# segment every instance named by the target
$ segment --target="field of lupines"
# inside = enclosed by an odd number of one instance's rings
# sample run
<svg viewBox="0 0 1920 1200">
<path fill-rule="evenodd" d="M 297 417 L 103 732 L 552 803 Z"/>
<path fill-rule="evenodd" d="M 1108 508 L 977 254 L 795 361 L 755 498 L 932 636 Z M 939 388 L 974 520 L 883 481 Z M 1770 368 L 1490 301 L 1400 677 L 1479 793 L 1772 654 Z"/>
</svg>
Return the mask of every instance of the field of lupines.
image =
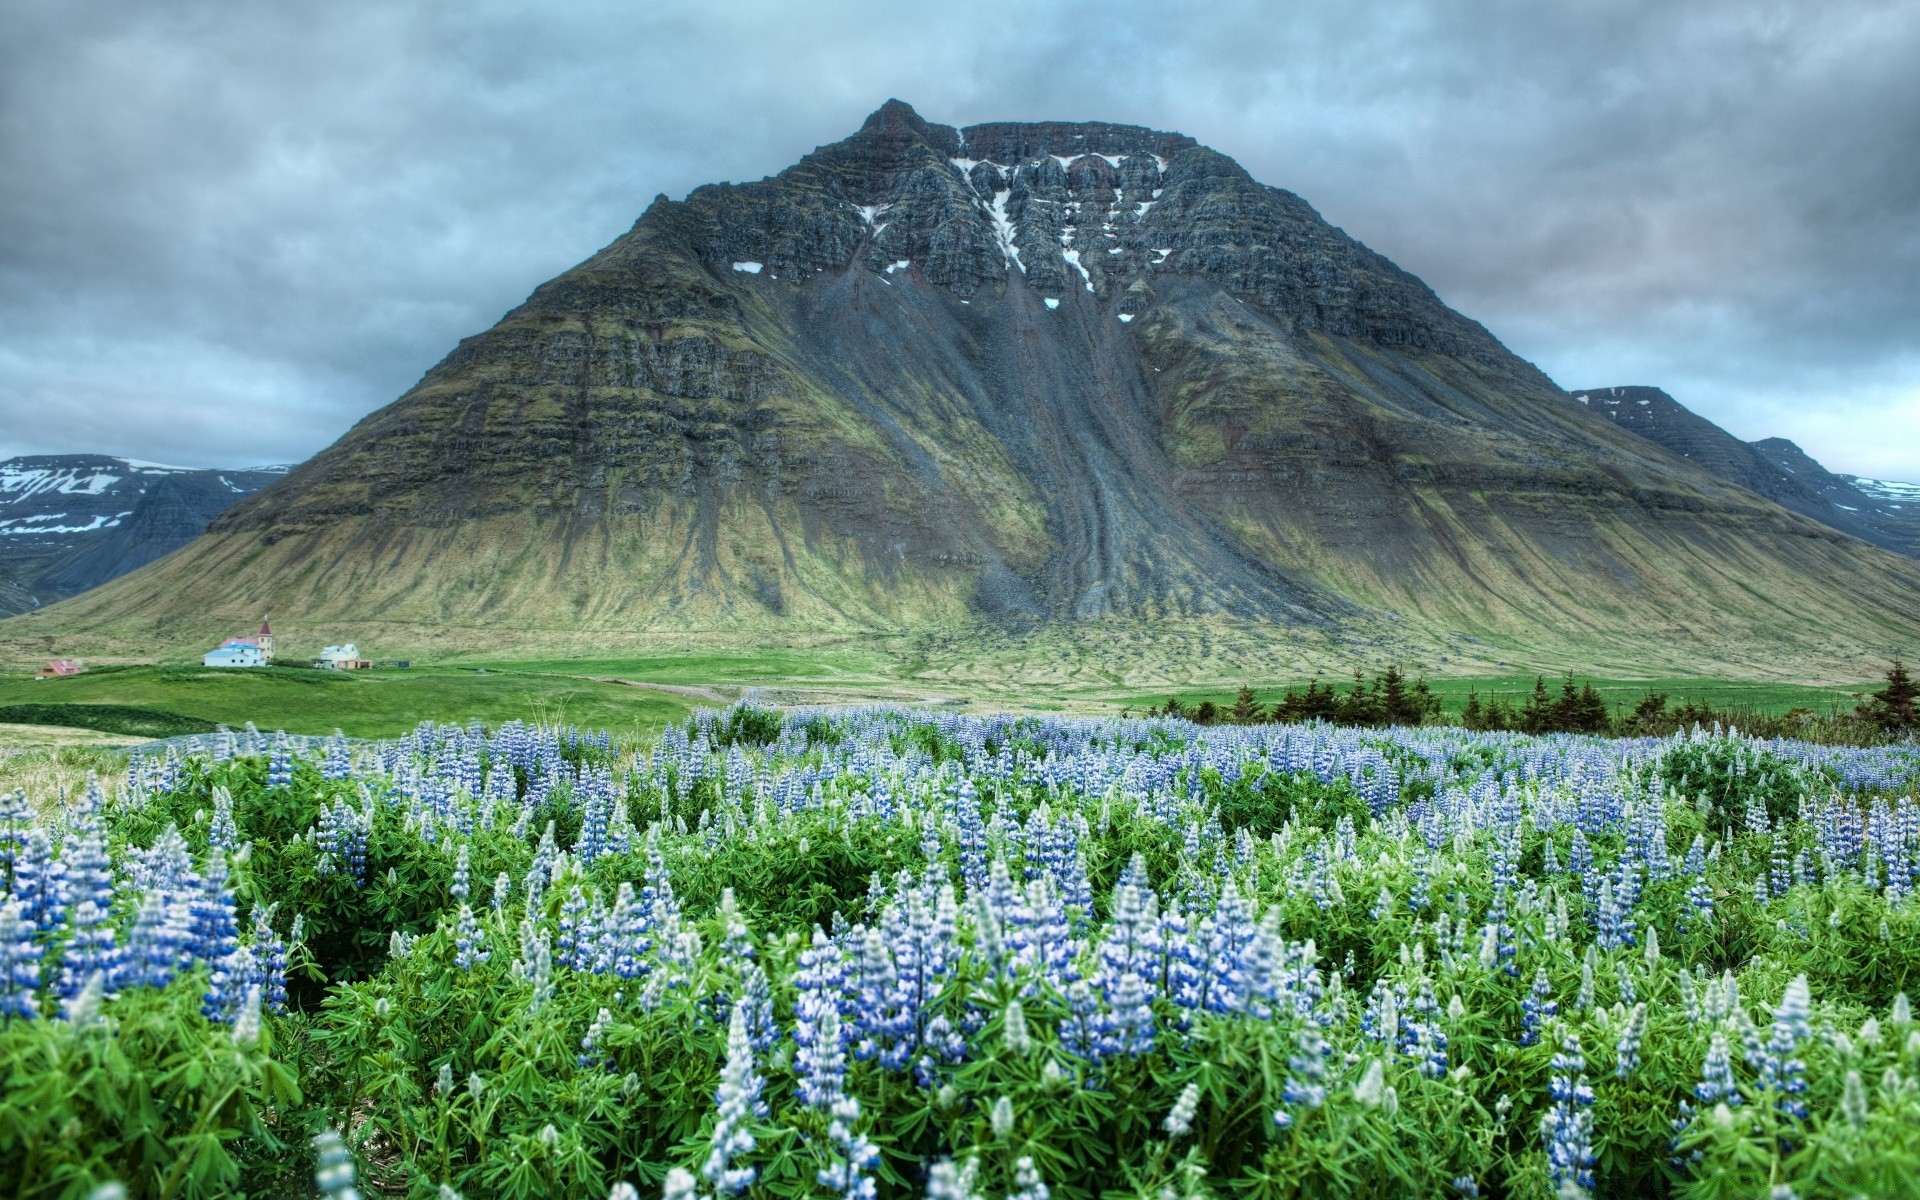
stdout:
<svg viewBox="0 0 1920 1200">
<path fill-rule="evenodd" d="M 314 1194 L 371 1194 L 486 1197 L 932 1196 L 950 1200 L 1327 1196 L 1920 1196 L 1920 1030 L 1906 995 L 1920 970 L 1920 749 L 1845 749 L 1711 734 L 1638 741 L 1311 726 L 1200 728 L 1177 721 L 981 718 L 898 709 L 704 713 L 645 748 L 571 730 L 432 726 L 382 744 L 221 734 L 153 756 L 71 798 L 12 795 L 0 807 L 0 1193 L 84 1197 L 111 1183 L 135 1198 Z"/>
</svg>

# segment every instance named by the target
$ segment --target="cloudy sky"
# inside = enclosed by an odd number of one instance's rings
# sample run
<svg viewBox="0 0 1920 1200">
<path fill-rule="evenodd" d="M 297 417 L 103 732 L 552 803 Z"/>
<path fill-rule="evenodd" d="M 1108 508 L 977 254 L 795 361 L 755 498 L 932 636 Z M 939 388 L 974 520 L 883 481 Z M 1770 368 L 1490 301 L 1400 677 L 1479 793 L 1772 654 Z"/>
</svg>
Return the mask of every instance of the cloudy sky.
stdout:
<svg viewBox="0 0 1920 1200">
<path fill-rule="evenodd" d="M 212 0 L 0 0 L 0 454 L 95 451 L 201 466 L 301 460 L 404 390 L 456 342 L 625 230 L 655 194 L 769 174 L 849 132 L 891 95 L 933 120 L 1104 119 L 1181 130 L 1239 159 L 1257 178 L 1297 191 L 1336 224 L 1399 262 L 1567 387 L 1652 383 L 1743 437 L 1790 436 L 1835 470 L 1920 481 L 1920 3 L 1533 0 L 1484 3 L 1064 2 L 993 0 L 934 6 L 863 0 L 563 3 Z"/>
</svg>

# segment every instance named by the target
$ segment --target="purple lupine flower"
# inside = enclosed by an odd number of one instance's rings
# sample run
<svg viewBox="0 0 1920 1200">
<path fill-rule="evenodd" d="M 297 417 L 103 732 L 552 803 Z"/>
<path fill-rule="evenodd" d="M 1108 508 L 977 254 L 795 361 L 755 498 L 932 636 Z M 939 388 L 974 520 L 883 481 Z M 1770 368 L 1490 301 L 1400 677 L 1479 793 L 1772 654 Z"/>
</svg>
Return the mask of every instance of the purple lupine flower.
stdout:
<svg viewBox="0 0 1920 1200">
<path fill-rule="evenodd" d="M 794 981 L 796 991 L 795 1014 L 796 1067 L 799 1077 L 799 1092 L 803 1103 L 826 1110 L 843 1093 L 847 1042 L 841 1019 L 843 1000 L 843 968 L 839 952 L 816 925 L 811 948 L 801 953 Z"/>
<path fill-rule="evenodd" d="M 1289 1074 L 1283 1086 L 1282 1100 L 1290 1105 L 1318 1108 L 1324 1103 L 1326 1092 L 1325 1081 L 1327 1072 L 1325 1062 L 1332 1048 L 1324 1041 L 1318 1021 L 1306 1021 L 1296 1035 L 1296 1049 L 1289 1059 Z"/>
<path fill-rule="evenodd" d="M 286 1010 L 286 973 L 289 943 L 274 930 L 271 923 L 276 905 L 263 907 L 256 905 L 253 911 L 253 930 L 252 945 L 255 974 L 253 982 L 259 987 L 262 999 L 269 1011 L 283 1014 Z"/>
<path fill-rule="evenodd" d="M 104 982 L 121 978 L 124 973 L 124 954 L 116 942 L 116 932 L 110 912 L 100 907 L 90 895 L 82 898 L 68 910 L 64 925 L 65 941 L 62 952 L 58 992 L 63 999 L 73 1000 L 92 975 L 99 974 Z"/>
<path fill-rule="evenodd" d="M 211 1020 L 230 1025 L 236 1020 L 257 972 L 253 952 L 249 946 L 238 946 L 216 963 L 210 977 L 209 988 L 202 1001 L 202 1013 Z"/>
<path fill-rule="evenodd" d="M 1701 1081 L 1694 1087 L 1694 1097 L 1703 1104 L 1725 1103 L 1730 1107 L 1739 1107 L 1743 1098 L 1734 1080 L 1730 1047 L 1724 1031 L 1715 1028 L 1711 1036 L 1709 1051 L 1703 1063 Z"/>
<path fill-rule="evenodd" d="M 198 894 L 191 900 L 190 951 L 193 959 L 217 966 L 229 956 L 237 944 L 237 929 L 234 898 L 230 887 L 226 856 L 216 849 L 210 854 Z"/>
<path fill-rule="evenodd" d="M 17 898 L 0 899 L 0 1017 L 14 1015 L 30 1018 L 39 1016 L 34 994 L 41 982 L 40 969 L 41 950 L 36 942 L 34 927 L 25 915 L 24 907 Z"/>
<path fill-rule="evenodd" d="M 1808 1018 L 1811 1003 L 1809 983 L 1804 974 L 1790 982 L 1776 1011 L 1774 1021 L 1759 1067 L 1759 1081 L 1761 1086 L 1780 1093 L 1777 1108 L 1798 1120 L 1805 1120 L 1809 1114 L 1806 1105 L 1798 1097 L 1807 1090 L 1806 1064 L 1796 1056 L 1800 1045 L 1813 1034 Z"/>
<path fill-rule="evenodd" d="M 856 1127 L 860 1114 L 858 1099 L 841 1095 L 835 1097 L 830 1107 L 828 1138 L 834 1154 L 829 1166 L 817 1171 L 816 1182 L 847 1200 L 876 1200 L 876 1181 L 869 1172 L 879 1163 L 879 1151 Z"/>
<path fill-rule="evenodd" d="M 597 938 L 597 928 L 591 916 L 591 908 L 585 891 L 580 885 L 571 887 L 561 907 L 559 930 L 555 948 L 557 959 L 561 964 L 585 972 L 592 965 Z"/>
<path fill-rule="evenodd" d="M 1546 1146 L 1550 1184 L 1557 1189 L 1570 1182 L 1589 1194 L 1594 1186 L 1593 1168 L 1595 1161 L 1592 1139 L 1592 1114 L 1593 1094 L 1585 1074 L 1585 1062 L 1578 1036 L 1570 1032 L 1564 1036 L 1560 1051 L 1553 1058 L 1550 1091 L 1553 1104 L 1542 1120 L 1541 1133 Z"/>
<path fill-rule="evenodd" d="M 209 832 L 209 841 L 211 846 L 230 853 L 238 849 L 241 840 L 233 812 L 233 800 L 230 792 L 225 786 L 215 786 L 212 793 L 213 809 Z"/>
<path fill-rule="evenodd" d="M 456 950 L 454 963 L 459 970 L 466 971 L 481 963 L 488 961 L 490 954 L 485 936 L 469 905 L 462 903 L 455 925 Z"/>
<path fill-rule="evenodd" d="M 1519 1044 L 1523 1046 L 1535 1045 L 1539 1040 L 1541 1031 L 1545 1024 L 1557 1015 L 1558 1007 L 1544 968 L 1538 968 L 1528 996 L 1522 1001 L 1523 1023 Z"/>
<path fill-rule="evenodd" d="M 756 1074 L 744 1005 L 736 1005 L 730 1021 L 726 1057 L 715 1099 L 719 1113 L 710 1140 L 710 1153 L 701 1173 L 717 1195 L 729 1196 L 741 1194 L 755 1179 L 756 1169 L 731 1165 L 736 1158 L 754 1149 L 757 1141 L 746 1127 L 749 1118 L 767 1116 L 767 1106 L 761 1099 L 763 1080 Z"/>
</svg>

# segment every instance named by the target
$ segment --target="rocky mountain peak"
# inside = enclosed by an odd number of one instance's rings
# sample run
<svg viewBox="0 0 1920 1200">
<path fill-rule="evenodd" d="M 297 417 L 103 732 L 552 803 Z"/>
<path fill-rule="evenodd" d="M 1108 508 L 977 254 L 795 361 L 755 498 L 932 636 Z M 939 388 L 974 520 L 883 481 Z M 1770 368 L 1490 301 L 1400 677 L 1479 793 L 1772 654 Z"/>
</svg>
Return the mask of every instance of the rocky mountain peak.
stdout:
<svg viewBox="0 0 1920 1200">
<path fill-rule="evenodd" d="M 1395 345 L 1504 360 L 1509 357 L 1483 329 L 1446 308 L 1425 285 L 1327 223 L 1297 195 L 1255 182 L 1237 162 L 1181 134 L 1103 122 L 991 122 L 958 129 L 926 121 L 909 104 L 889 99 L 848 139 L 820 148 L 786 171 L 753 184 L 702 186 L 681 202 L 656 202 L 630 237 L 665 231 L 688 240 L 702 259 L 772 281 L 855 268 L 885 275 L 908 271 L 963 298 L 1016 285 L 1057 303 L 1069 293 L 1085 293 L 1130 315 L 1150 307 L 1163 280 L 1184 276 L 1205 278 L 1297 331 L 1318 330 Z"/>
</svg>

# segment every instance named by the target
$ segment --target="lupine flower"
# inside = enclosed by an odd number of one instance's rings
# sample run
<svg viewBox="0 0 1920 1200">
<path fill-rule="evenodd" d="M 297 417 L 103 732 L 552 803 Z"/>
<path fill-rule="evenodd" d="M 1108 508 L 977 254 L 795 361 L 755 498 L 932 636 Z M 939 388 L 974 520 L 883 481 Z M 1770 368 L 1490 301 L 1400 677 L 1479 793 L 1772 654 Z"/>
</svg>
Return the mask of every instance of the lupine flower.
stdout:
<svg viewBox="0 0 1920 1200">
<path fill-rule="evenodd" d="M 875 1180 L 868 1172 L 879 1163 L 879 1151 L 855 1127 L 861 1113 L 857 1099 L 841 1095 L 831 1105 L 828 1137 L 834 1156 L 829 1166 L 818 1171 L 816 1177 L 818 1184 L 849 1200 L 874 1200 L 877 1191 Z"/>
<path fill-rule="evenodd" d="M 1005 1140 L 1011 1135 L 1014 1123 L 1014 1114 L 1010 1099 L 1004 1095 L 997 1098 L 991 1107 L 989 1117 L 989 1124 L 994 1137 L 999 1140 Z"/>
<path fill-rule="evenodd" d="M 1730 1107 L 1738 1107 L 1742 1102 L 1742 1097 L 1735 1083 L 1733 1074 L 1730 1047 L 1723 1031 L 1716 1029 L 1712 1034 L 1709 1051 L 1703 1064 L 1701 1081 L 1694 1087 L 1694 1095 L 1703 1104 L 1725 1103 Z"/>
<path fill-rule="evenodd" d="M 977 1160 L 969 1158 L 964 1167 L 956 1167 L 951 1159 L 940 1159 L 930 1168 L 926 1191 L 927 1200 L 980 1200 L 973 1188 L 977 1167 Z"/>
<path fill-rule="evenodd" d="M 718 1117 L 711 1138 L 711 1151 L 701 1174 L 717 1195 L 738 1195 L 750 1185 L 757 1174 L 753 1168 L 732 1166 L 733 1159 L 754 1149 L 757 1141 L 745 1126 L 750 1116 L 765 1116 L 768 1108 L 760 1098 L 763 1081 L 755 1072 L 745 1007 L 736 1003 L 731 1019 L 727 1044 L 727 1056 L 716 1098 Z"/>
<path fill-rule="evenodd" d="M 1809 1114 L 1805 1104 L 1796 1097 L 1806 1092 L 1805 1064 L 1796 1056 L 1800 1043 L 1812 1035 L 1808 1015 L 1810 1007 L 1810 990 L 1806 975 L 1800 975 L 1789 984 L 1776 1011 L 1774 1023 L 1759 1066 L 1759 1081 L 1761 1086 L 1781 1093 L 1777 1103 L 1780 1110 L 1799 1120 L 1805 1120 Z"/>
<path fill-rule="evenodd" d="M 577 1065 L 583 1068 L 601 1067 L 606 1065 L 607 1060 L 600 1042 L 613 1019 L 609 1009 L 602 1007 L 581 1041 L 581 1052 L 577 1057 Z"/>
<path fill-rule="evenodd" d="M 1318 1021 L 1307 1021 L 1294 1036 L 1294 1052 L 1287 1060 L 1288 1078 L 1280 1091 L 1280 1098 L 1290 1104 L 1319 1108 L 1327 1100 L 1327 1057 L 1334 1050 L 1321 1035 Z"/>
<path fill-rule="evenodd" d="M 1522 1001 L 1523 1019 L 1519 1044 L 1523 1046 L 1535 1045 L 1539 1039 L 1544 1024 L 1558 1014 L 1557 1001 L 1553 999 L 1551 987 L 1544 968 L 1538 968 L 1528 996 Z"/>
<path fill-rule="evenodd" d="M 23 907 L 18 899 L 7 898 L 0 902 L 0 1017 L 14 1015 L 29 1018 L 39 1015 L 33 994 L 40 984 L 40 951 L 34 940 L 32 926 L 23 914 Z"/>
<path fill-rule="evenodd" d="M 1541 1130 L 1546 1147 L 1550 1182 L 1557 1188 L 1569 1182 L 1590 1193 L 1594 1186 L 1592 1168 L 1595 1161 L 1592 1142 L 1592 1114 L 1593 1094 L 1584 1073 L 1585 1063 L 1578 1036 L 1570 1032 L 1563 1039 L 1561 1049 L 1552 1061 L 1551 1094 L 1553 1104 L 1543 1119 Z"/>
<path fill-rule="evenodd" d="M 1030 1156 L 1021 1156 L 1015 1163 L 1015 1179 L 1016 1191 L 1009 1196 L 1009 1200 L 1049 1200 L 1050 1191 L 1039 1175 L 1033 1160 Z"/>
<path fill-rule="evenodd" d="M 1196 1114 L 1200 1095 L 1198 1085 L 1190 1082 L 1185 1086 L 1163 1122 L 1163 1128 L 1172 1140 L 1182 1137 L 1191 1132 L 1191 1124 Z"/>
<path fill-rule="evenodd" d="M 1640 1051 L 1645 1032 L 1647 1016 L 1646 1005 L 1642 1003 L 1634 1005 L 1627 1023 L 1616 1045 L 1616 1077 L 1627 1078 L 1640 1066 Z"/>
<path fill-rule="evenodd" d="M 485 936 L 469 906 L 463 903 L 460 908 L 455 927 L 456 948 L 455 955 L 455 964 L 462 971 L 470 970 L 475 966 L 488 960 L 490 955 Z"/>
<path fill-rule="evenodd" d="M 314 1138 L 317 1155 L 315 1183 L 323 1200 L 360 1200 L 361 1194 L 355 1186 L 355 1173 L 351 1156 L 337 1132 L 329 1127 Z"/>
<path fill-rule="evenodd" d="M 67 911 L 65 944 L 63 948 L 58 992 L 62 997 L 72 999 L 91 976 L 98 974 L 109 981 L 123 976 L 123 954 L 116 944 L 116 933 L 109 913 L 90 896 L 81 900 Z"/>
<path fill-rule="evenodd" d="M 227 860 L 225 854 L 216 850 L 210 856 L 202 877 L 200 893 L 193 900 L 191 906 L 192 958 L 211 964 L 218 964 L 232 952 L 237 943 L 237 927 L 234 914 L 234 898 L 229 886 Z"/>
</svg>

